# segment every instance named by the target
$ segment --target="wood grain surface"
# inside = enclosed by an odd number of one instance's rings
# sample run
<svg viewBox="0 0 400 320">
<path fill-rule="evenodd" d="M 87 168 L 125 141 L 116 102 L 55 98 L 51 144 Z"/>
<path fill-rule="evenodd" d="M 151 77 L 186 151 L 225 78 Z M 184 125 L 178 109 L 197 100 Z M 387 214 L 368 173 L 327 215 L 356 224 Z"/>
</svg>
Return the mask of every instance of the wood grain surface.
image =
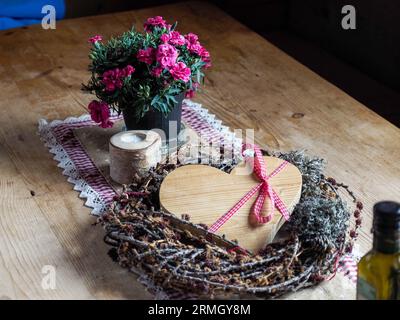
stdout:
<svg viewBox="0 0 400 320">
<path fill-rule="evenodd" d="M 37 122 L 39 118 L 58 119 L 83 114 L 91 97 L 80 92 L 81 83 L 87 81 L 88 50 L 87 37 L 101 33 L 106 39 L 130 28 L 132 24 L 139 27 L 148 16 L 161 15 L 171 21 L 178 20 L 181 32 L 196 32 L 213 57 L 213 66 L 209 71 L 203 92 L 196 97 L 195 101 L 202 103 L 232 128 L 254 128 L 257 143 L 264 147 L 283 150 L 306 149 L 309 154 L 322 156 L 328 161 L 327 173 L 350 185 L 365 204 L 364 226 L 359 239 L 359 252 L 364 253 L 371 247 L 371 207 L 376 201 L 384 199 L 400 200 L 400 130 L 383 119 L 218 9 L 204 2 L 191 2 L 130 12 L 60 21 L 55 30 L 43 30 L 40 25 L 8 30 L 0 32 L 0 190 L 0 298 L 9 299 L 77 298 L 100 299 L 123 298 L 152 298 L 134 278 L 107 257 L 108 248 L 103 242 L 103 229 L 91 225 L 95 220 L 61 172 L 37 135 Z M 44 290 L 41 286 L 44 265 L 54 265 L 57 271 L 56 290 Z M 322 287 L 311 289 L 310 298 L 327 298 L 327 283 Z M 330 298 L 341 298 L 345 292 L 333 289 Z"/>
<path fill-rule="evenodd" d="M 189 214 L 191 222 L 205 224 L 210 227 L 214 223 L 224 214 L 228 212 L 246 193 L 259 184 L 259 180 L 252 173 L 251 165 L 243 166 L 238 166 L 228 174 L 216 168 L 205 165 L 188 165 L 179 168 L 170 173 L 163 181 L 160 188 L 160 203 L 165 210 L 180 217 L 184 214 Z M 265 224 L 255 223 L 249 219 L 250 210 L 256 198 L 257 193 L 241 207 L 216 233 L 224 236 L 229 240 L 237 240 L 240 246 L 252 252 L 257 252 L 267 244 L 272 242 L 276 234 L 285 221 L 278 210 L 274 208 L 271 221 Z M 291 213 L 301 196 L 302 178 L 300 171 L 293 165 L 288 164 L 281 172 L 269 179 L 269 183 Z M 274 157 L 264 157 L 265 166 L 267 174 L 271 173 L 284 161 Z M 269 208 L 270 198 L 265 201 L 261 214 L 267 217 Z"/>
</svg>

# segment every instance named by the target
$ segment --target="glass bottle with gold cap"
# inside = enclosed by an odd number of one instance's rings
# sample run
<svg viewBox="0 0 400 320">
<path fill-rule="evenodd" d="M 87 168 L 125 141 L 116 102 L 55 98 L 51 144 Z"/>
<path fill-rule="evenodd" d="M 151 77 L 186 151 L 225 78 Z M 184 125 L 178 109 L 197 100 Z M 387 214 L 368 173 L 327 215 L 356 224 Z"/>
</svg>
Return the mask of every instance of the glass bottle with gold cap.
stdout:
<svg viewBox="0 0 400 320">
<path fill-rule="evenodd" d="M 385 201 L 375 204 L 373 215 L 373 248 L 360 261 L 358 265 L 357 299 L 362 300 L 400 300 L 400 203 Z"/>
</svg>

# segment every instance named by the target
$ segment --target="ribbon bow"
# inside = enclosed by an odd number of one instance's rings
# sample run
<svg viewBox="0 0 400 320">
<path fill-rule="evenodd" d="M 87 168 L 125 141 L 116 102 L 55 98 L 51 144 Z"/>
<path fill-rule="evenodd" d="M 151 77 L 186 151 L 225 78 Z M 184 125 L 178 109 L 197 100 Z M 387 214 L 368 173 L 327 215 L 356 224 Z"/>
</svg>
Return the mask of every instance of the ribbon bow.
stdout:
<svg viewBox="0 0 400 320">
<path fill-rule="evenodd" d="M 284 203 L 273 189 L 269 182 L 269 179 L 276 175 L 289 164 L 287 161 L 282 162 L 273 172 L 267 175 L 263 156 L 260 149 L 257 145 L 247 144 L 243 144 L 243 154 L 247 162 L 251 157 L 246 153 L 250 150 L 254 150 L 254 173 L 260 182 L 257 186 L 254 187 L 227 212 L 218 219 L 208 230 L 213 233 L 214 233 L 224 224 L 257 192 L 259 192 L 255 201 L 251 209 L 250 215 L 260 224 L 264 224 L 270 221 L 272 218 L 275 206 L 280 212 L 285 220 L 289 220 L 290 215 Z M 270 199 L 269 207 L 265 216 L 261 215 L 261 212 L 267 197 Z"/>
</svg>

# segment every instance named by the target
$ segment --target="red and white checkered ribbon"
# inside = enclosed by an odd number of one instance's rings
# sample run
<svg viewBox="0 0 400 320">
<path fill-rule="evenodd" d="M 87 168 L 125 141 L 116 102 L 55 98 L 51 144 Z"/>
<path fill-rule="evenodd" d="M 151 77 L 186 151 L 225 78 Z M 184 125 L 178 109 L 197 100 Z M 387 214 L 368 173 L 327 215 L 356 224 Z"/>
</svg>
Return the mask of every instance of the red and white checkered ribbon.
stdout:
<svg viewBox="0 0 400 320">
<path fill-rule="evenodd" d="M 285 220 L 288 220 L 290 215 L 284 203 L 273 189 L 269 182 L 269 179 L 276 175 L 288 165 L 287 161 L 282 162 L 273 172 L 267 175 L 263 156 L 259 147 L 251 144 L 243 144 L 243 154 L 245 157 L 246 162 L 251 158 L 246 154 L 246 150 L 254 150 L 254 167 L 253 172 L 261 182 L 258 185 L 254 187 L 227 212 L 218 219 L 207 231 L 214 233 L 219 229 L 257 192 L 259 192 L 257 197 L 251 209 L 250 215 L 255 218 L 258 223 L 263 224 L 269 222 L 272 218 L 275 207 L 280 211 Z M 270 198 L 269 207 L 266 216 L 261 215 L 262 208 L 263 208 L 266 197 Z"/>
</svg>

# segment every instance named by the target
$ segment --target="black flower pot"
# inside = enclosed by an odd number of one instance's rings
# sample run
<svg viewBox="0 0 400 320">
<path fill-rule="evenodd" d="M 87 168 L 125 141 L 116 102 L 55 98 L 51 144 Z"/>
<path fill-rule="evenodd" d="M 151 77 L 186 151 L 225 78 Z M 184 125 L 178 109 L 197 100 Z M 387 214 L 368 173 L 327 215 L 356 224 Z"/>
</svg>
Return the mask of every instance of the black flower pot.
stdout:
<svg viewBox="0 0 400 320">
<path fill-rule="evenodd" d="M 181 124 L 182 104 L 185 94 L 184 92 L 179 95 L 175 96 L 177 102 L 175 106 L 167 116 L 155 110 L 151 110 L 146 113 L 143 118 L 138 120 L 135 116 L 134 110 L 128 108 L 123 110 L 123 114 L 125 125 L 127 130 L 149 130 L 156 129 L 157 131 L 161 130 L 160 133 L 163 139 L 169 140 L 176 139 L 179 133 L 181 128 Z M 170 122 L 172 127 L 170 133 Z"/>
</svg>

